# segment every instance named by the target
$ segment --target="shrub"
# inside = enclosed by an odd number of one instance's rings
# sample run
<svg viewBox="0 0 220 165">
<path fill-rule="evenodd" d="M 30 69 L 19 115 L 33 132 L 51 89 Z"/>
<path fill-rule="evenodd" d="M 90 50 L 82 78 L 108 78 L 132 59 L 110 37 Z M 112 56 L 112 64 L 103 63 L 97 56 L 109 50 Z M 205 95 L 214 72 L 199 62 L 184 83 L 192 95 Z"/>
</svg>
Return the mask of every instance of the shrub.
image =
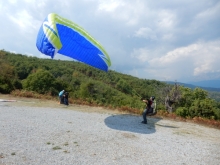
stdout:
<svg viewBox="0 0 220 165">
<path fill-rule="evenodd" d="M 0 93 L 6 94 L 12 92 L 10 91 L 14 90 L 14 87 L 11 81 L 3 78 L 1 76 L 0 78 Z"/>
<path fill-rule="evenodd" d="M 52 86 L 53 88 L 55 80 L 55 79 L 51 73 L 47 71 L 43 70 L 39 70 L 35 73 L 33 73 L 28 76 L 26 80 L 25 79 L 23 83 L 24 89 L 26 89 L 31 91 L 35 91 L 41 94 L 44 94 L 50 92 Z"/>
<path fill-rule="evenodd" d="M 215 120 L 216 119 L 220 120 L 220 109 L 216 108 L 212 111 L 214 111 Z"/>
<path fill-rule="evenodd" d="M 184 107 L 181 107 L 177 108 L 178 109 L 174 112 L 179 116 L 184 117 L 184 118 L 189 115 L 188 113 L 188 109 Z"/>
</svg>

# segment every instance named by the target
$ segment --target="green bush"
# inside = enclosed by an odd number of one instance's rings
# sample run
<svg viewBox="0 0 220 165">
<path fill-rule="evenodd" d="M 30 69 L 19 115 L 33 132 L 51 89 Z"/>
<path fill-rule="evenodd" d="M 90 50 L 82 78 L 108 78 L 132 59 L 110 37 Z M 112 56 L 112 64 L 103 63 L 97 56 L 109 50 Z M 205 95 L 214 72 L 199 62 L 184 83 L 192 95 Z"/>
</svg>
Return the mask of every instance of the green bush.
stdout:
<svg viewBox="0 0 220 165">
<path fill-rule="evenodd" d="M 14 67 L 10 65 L 6 62 L 5 63 L 1 57 L 0 59 L 0 93 L 4 93 L 5 94 L 9 93 L 13 90 L 15 89 L 15 85 L 19 85 L 16 83 L 18 82 L 17 77 L 14 71 Z"/>
<path fill-rule="evenodd" d="M 53 88 L 55 80 L 55 79 L 51 73 L 47 71 L 41 69 L 36 72 L 31 74 L 23 81 L 23 85 L 24 89 L 30 90 L 31 91 L 35 91 L 41 94 L 44 94 L 50 92 L 52 86 Z"/>
<path fill-rule="evenodd" d="M 13 82 L 10 82 L 12 81 L 8 79 L 0 76 L 0 93 L 6 94 L 10 93 L 13 89 L 14 90 Z"/>
<path fill-rule="evenodd" d="M 86 83 L 81 84 L 80 89 L 80 96 L 85 99 L 86 98 L 92 98 L 94 96 L 95 92 L 95 87 L 94 83 L 88 82 Z"/>
<path fill-rule="evenodd" d="M 214 113 L 214 109 L 216 108 L 215 104 L 216 105 L 214 100 L 207 98 L 205 99 L 195 99 L 192 104 L 189 108 L 189 116 L 193 118 L 194 117 L 198 116 L 199 117 L 210 118 L 214 116 L 215 115 Z"/>
<path fill-rule="evenodd" d="M 220 120 L 220 109 L 218 108 L 216 108 L 214 109 L 213 110 L 214 113 L 215 119 Z"/>
<path fill-rule="evenodd" d="M 183 117 L 187 117 L 189 115 L 188 110 L 186 107 L 180 107 L 176 109 L 175 113 L 179 116 Z"/>
<path fill-rule="evenodd" d="M 166 109 L 165 105 L 157 102 L 156 109 L 159 110 L 165 110 Z"/>
</svg>

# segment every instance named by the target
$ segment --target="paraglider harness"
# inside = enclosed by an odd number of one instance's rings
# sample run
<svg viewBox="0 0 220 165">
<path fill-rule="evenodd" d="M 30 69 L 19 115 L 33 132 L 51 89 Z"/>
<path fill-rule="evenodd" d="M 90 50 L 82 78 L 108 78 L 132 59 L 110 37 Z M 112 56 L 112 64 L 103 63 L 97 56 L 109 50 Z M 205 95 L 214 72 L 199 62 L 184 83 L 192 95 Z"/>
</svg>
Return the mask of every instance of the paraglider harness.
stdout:
<svg viewBox="0 0 220 165">
<path fill-rule="evenodd" d="M 151 101 L 151 100 L 148 99 L 145 101 L 147 104 L 146 108 L 148 112 L 145 114 L 148 116 L 152 116 L 157 114 L 156 105 L 156 100 L 155 99 Z M 153 103 L 153 108 L 152 106 Z"/>
<path fill-rule="evenodd" d="M 151 113 L 147 113 L 148 116 L 152 116 L 157 114 L 156 105 L 156 100 L 154 100 L 153 99 L 152 104 L 154 104 L 153 111 Z"/>
</svg>

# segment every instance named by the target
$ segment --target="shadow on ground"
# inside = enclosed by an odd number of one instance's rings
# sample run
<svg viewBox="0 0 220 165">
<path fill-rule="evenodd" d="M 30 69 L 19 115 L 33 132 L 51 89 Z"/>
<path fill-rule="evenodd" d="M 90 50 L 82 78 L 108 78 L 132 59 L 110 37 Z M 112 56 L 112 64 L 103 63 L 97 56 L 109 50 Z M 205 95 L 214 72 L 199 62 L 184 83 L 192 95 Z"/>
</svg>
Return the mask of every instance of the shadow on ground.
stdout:
<svg viewBox="0 0 220 165">
<path fill-rule="evenodd" d="M 147 124 L 143 124 L 141 123 L 142 119 L 142 116 L 137 116 L 124 114 L 122 115 L 113 115 L 106 118 L 104 122 L 105 122 L 106 126 L 110 127 L 109 128 L 117 130 L 130 132 L 144 134 L 151 134 L 156 132 L 155 126 L 157 122 L 161 120 L 163 118 L 156 118 L 150 117 L 147 118 L 148 122 Z"/>
</svg>

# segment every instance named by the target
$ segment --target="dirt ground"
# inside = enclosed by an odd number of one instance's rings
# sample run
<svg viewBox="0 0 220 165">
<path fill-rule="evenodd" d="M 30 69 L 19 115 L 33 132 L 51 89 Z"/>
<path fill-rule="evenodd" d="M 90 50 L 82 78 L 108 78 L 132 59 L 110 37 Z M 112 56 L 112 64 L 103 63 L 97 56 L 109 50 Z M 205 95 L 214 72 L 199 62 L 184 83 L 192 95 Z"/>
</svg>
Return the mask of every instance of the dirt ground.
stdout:
<svg viewBox="0 0 220 165">
<path fill-rule="evenodd" d="M 0 94 L 0 102 L 3 101 L 11 101 L 10 105 L 22 106 L 39 107 L 48 107 L 53 108 L 66 107 L 65 105 L 61 105 L 60 106 L 58 98 L 57 100 L 50 100 L 31 98 L 21 97 L 17 97 L 10 95 L 6 95 Z M 128 114 L 127 112 L 123 112 L 116 110 L 109 109 L 101 107 L 95 107 L 84 105 L 70 104 L 68 107 L 68 109 L 77 110 L 85 112 L 93 113 L 91 112 L 105 113 L 109 113 L 124 114 Z"/>
<path fill-rule="evenodd" d="M 116 110 L 111 110 L 98 107 L 94 107 L 78 105 L 73 104 L 68 106 L 61 105 L 55 100 L 43 100 L 39 99 L 15 97 L 8 95 L 0 95 L 0 164 L 65 164 L 133 164 L 196 164 L 208 164 L 212 165 L 220 164 L 220 130 L 188 122 L 176 121 L 155 117 L 148 118 L 148 125 L 141 124 L 142 117 L 139 115 L 134 115 L 120 112 Z M 151 153 L 152 157 L 148 159 L 147 153 Z"/>
</svg>

